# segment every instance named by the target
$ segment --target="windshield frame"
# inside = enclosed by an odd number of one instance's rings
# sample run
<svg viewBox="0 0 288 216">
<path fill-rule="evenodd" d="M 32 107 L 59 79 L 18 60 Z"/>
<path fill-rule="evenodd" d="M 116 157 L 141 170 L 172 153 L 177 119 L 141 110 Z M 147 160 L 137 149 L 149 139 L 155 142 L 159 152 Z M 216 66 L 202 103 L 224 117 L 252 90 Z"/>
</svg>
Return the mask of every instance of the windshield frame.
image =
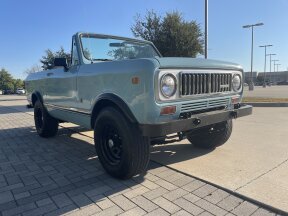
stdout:
<svg viewBox="0 0 288 216">
<path fill-rule="evenodd" d="M 150 45 L 155 52 L 158 56 L 158 57 L 162 57 L 161 53 L 159 51 L 152 42 L 144 40 L 140 40 L 136 39 L 123 37 L 119 36 L 107 35 L 91 33 L 80 33 L 78 36 L 78 37 L 80 44 L 81 54 L 83 61 L 84 65 L 86 61 L 90 61 L 90 63 L 94 63 L 93 60 L 89 59 L 84 55 L 84 51 L 82 42 L 82 38 L 83 36 L 87 37 L 103 39 L 109 39 L 122 40 L 128 42 L 141 44 Z M 118 61 L 116 60 L 111 60 L 114 61 Z"/>
</svg>

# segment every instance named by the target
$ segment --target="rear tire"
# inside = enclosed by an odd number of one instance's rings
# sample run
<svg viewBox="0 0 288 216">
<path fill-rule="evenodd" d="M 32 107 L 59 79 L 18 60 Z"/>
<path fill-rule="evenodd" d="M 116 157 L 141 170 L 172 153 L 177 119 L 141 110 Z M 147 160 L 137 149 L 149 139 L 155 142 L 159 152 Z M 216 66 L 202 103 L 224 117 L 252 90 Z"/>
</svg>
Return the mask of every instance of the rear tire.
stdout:
<svg viewBox="0 0 288 216">
<path fill-rule="evenodd" d="M 193 132 L 187 134 L 187 138 L 191 144 L 192 143 L 195 146 L 200 148 L 211 149 L 215 148 L 224 144 L 230 137 L 232 133 L 232 129 L 233 123 L 232 125 L 232 120 L 228 120 L 228 121 L 223 122 L 207 127 L 198 130 L 197 133 L 193 134 Z"/>
<path fill-rule="evenodd" d="M 57 134 L 58 128 L 58 120 L 49 115 L 49 114 L 43 105 L 38 99 L 35 103 L 34 108 L 34 120 L 36 129 L 39 136 L 44 137 L 46 138 L 55 136 Z"/>
<path fill-rule="evenodd" d="M 139 130 L 126 119 L 116 108 L 108 107 L 101 111 L 96 120 L 94 130 L 94 139 L 96 151 L 100 161 L 104 168 L 111 176 L 122 179 L 127 179 L 133 176 L 141 173 L 146 170 L 150 157 L 150 141 L 148 137 L 141 136 Z"/>
</svg>

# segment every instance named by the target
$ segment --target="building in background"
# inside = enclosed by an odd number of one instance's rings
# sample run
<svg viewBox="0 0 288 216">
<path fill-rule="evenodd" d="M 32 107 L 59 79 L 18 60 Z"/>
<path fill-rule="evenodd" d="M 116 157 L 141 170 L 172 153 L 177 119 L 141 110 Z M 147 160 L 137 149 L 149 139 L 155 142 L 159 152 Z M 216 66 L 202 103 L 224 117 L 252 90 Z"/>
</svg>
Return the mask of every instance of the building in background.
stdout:
<svg viewBox="0 0 288 216">
<path fill-rule="evenodd" d="M 244 72 L 244 83 L 247 83 L 247 85 L 250 81 L 251 72 Z M 257 79 L 258 73 L 257 71 L 253 72 L 252 71 L 252 76 L 253 82 L 254 84 L 258 83 Z"/>
<path fill-rule="evenodd" d="M 274 84 L 281 83 L 279 84 L 283 83 L 288 82 L 288 71 L 280 71 L 278 72 L 266 72 L 266 81 L 269 82 L 276 83 Z M 264 72 L 259 72 L 257 76 L 257 78 L 258 82 L 262 82 L 263 84 L 264 78 Z"/>
<path fill-rule="evenodd" d="M 266 82 L 269 83 L 271 82 L 275 84 L 288 84 L 288 71 L 281 71 L 277 72 L 266 72 Z M 264 79 L 264 72 L 253 72 L 252 75 L 254 84 L 257 85 L 263 85 Z M 244 83 L 249 83 L 250 79 L 251 72 L 244 72 Z"/>
</svg>

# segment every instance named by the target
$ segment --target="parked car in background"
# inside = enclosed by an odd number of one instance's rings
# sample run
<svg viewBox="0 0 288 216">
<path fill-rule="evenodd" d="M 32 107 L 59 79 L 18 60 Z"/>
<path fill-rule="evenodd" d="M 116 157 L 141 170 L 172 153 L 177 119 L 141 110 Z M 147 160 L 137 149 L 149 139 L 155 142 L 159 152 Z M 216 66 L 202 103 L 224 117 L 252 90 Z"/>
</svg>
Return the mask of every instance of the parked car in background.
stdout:
<svg viewBox="0 0 288 216">
<path fill-rule="evenodd" d="M 22 88 L 17 88 L 16 93 L 17 94 L 22 95 L 20 94 L 25 94 L 27 92 Z"/>
<path fill-rule="evenodd" d="M 280 81 L 282 82 L 278 82 L 277 85 L 288 85 L 288 81 Z"/>
<path fill-rule="evenodd" d="M 5 95 L 14 94 L 14 91 L 9 89 L 5 90 L 3 90 L 3 94 Z"/>
</svg>

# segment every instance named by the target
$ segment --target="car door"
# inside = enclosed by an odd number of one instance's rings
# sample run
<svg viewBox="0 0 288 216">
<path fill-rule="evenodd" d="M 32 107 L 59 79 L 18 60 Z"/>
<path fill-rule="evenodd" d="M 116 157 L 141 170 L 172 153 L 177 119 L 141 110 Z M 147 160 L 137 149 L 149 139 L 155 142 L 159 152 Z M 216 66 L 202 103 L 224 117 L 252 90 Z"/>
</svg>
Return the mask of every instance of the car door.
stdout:
<svg viewBox="0 0 288 216">
<path fill-rule="evenodd" d="M 76 49 L 75 44 L 74 37 L 72 43 L 71 61 L 70 66 L 67 70 L 62 67 L 55 69 L 47 71 L 46 87 L 46 91 L 44 101 L 49 105 L 55 106 L 56 108 L 60 108 L 73 110 L 75 108 L 77 96 L 76 81 L 77 74 L 80 66 L 79 63 Z M 76 54 L 75 53 L 76 50 Z"/>
</svg>

